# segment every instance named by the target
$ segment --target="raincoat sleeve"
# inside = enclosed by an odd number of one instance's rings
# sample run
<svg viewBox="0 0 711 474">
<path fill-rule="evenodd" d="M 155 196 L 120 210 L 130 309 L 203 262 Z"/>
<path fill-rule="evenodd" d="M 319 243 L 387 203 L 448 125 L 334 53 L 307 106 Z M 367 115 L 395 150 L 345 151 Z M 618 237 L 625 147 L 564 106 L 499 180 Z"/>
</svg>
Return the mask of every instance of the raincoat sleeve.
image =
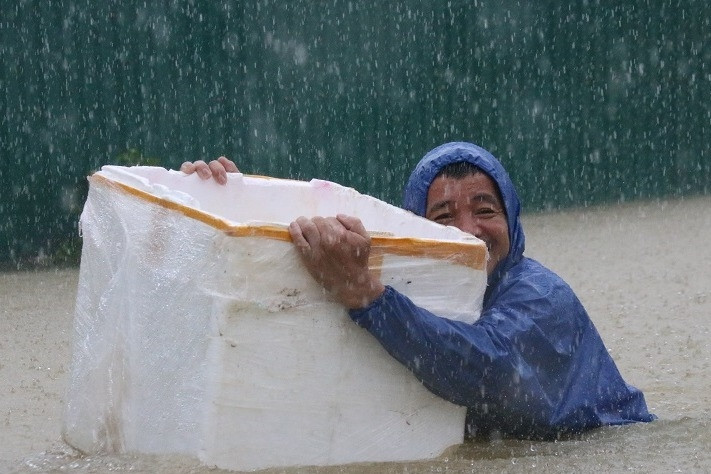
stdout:
<svg viewBox="0 0 711 474">
<path fill-rule="evenodd" d="M 496 304 L 485 308 L 480 318 L 471 324 L 441 318 L 415 305 L 408 298 L 388 286 L 381 297 L 366 308 L 350 311 L 351 318 L 377 338 L 387 351 L 410 370 L 432 392 L 456 404 L 470 407 L 469 412 L 504 432 L 517 436 L 552 437 L 564 432 L 577 432 L 597 426 L 651 420 L 642 393 L 624 382 L 587 314 L 575 295 L 563 281 L 542 272 L 529 273 L 525 278 L 514 278 L 496 299 Z"/>
</svg>

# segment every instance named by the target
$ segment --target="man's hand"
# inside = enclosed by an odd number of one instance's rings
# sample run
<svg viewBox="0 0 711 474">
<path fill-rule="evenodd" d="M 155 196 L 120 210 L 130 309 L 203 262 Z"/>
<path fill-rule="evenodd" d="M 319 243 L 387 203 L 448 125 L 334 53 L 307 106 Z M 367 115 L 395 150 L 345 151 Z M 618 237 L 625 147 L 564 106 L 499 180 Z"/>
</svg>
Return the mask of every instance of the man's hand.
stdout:
<svg viewBox="0 0 711 474">
<path fill-rule="evenodd" d="M 212 177 L 220 184 L 226 184 L 227 180 L 227 173 L 234 172 L 240 172 L 234 162 L 223 156 L 222 156 L 217 159 L 213 160 L 208 163 L 202 160 L 198 160 L 194 162 L 184 162 L 181 166 L 179 170 L 187 174 L 197 173 L 200 178 L 204 179 L 208 179 Z"/>
<path fill-rule="evenodd" d="M 343 215 L 328 218 L 316 217 L 309 219 L 302 216 L 290 224 L 289 230 L 293 241 L 300 253 L 303 261 L 310 274 L 343 305 L 350 309 L 366 307 L 381 295 L 385 289 L 379 279 L 368 270 L 371 240 L 359 218 Z"/>
</svg>

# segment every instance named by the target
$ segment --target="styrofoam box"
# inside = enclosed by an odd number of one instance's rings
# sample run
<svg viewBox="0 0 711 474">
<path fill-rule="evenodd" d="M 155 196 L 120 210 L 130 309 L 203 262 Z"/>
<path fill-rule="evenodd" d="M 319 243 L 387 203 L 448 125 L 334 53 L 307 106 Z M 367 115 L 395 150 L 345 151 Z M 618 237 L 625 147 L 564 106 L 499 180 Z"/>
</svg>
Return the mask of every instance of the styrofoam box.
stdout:
<svg viewBox="0 0 711 474">
<path fill-rule="evenodd" d="M 339 212 L 359 217 L 372 236 L 371 269 L 385 282 L 439 316 L 471 322 L 478 318 L 486 282 L 486 248 L 480 240 L 457 229 L 441 226 L 354 190 L 324 180 L 297 181 L 231 174 L 226 186 L 161 168 L 106 166 L 90 177 L 90 190 L 81 219 L 83 246 L 75 318 L 73 362 L 63 427 L 64 440 L 83 452 L 177 454 L 196 457 L 206 464 L 234 470 L 433 458 L 463 439 L 465 410 L 433 395 L 403 366 L 391 358 L 371 335 L 351 321 L 346 311 L 309 276 L 289 238 L 287 225 L 299 216 L 332 216 Z"/>
</svg>

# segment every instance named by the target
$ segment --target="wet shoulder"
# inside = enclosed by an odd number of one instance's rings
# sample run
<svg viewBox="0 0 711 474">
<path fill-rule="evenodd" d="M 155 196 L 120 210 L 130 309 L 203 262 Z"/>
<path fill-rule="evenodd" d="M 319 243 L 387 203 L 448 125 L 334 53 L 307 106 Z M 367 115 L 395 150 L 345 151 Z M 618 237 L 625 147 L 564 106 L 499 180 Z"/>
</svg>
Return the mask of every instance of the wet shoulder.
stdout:
<svg viewBox="0 0 711 474">
<path fill-rule="evenodd" d="M 496 289 L 491 294 L 490 307 L 503 310 L 510 309 L 518 309 L 524 311 L 534 317 L 546 317 L 579 316 L 587 319 L 587 314 L 571 287 L 559 276 L 536 260 L 524 257 L 502 277 Z"/>
</svg>

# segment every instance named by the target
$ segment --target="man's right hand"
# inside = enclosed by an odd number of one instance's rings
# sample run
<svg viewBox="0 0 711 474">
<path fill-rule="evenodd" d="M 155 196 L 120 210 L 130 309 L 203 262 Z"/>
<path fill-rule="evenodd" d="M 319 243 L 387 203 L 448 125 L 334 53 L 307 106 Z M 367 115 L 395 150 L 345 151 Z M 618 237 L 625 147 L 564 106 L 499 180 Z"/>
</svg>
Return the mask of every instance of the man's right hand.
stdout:
<svg viewBox="0 0 711 474">
<path fill-rule="evenodd" d="M 226 184 L 227 180 L 227 173 L 240 172 L 234 162 L 223 156 L 222 156 L 217 159 L 213 160 L 208 163 L 202 160 L 198 160 L 193 162 L 186 161 L 181 166 L 179 170 L 187 174 L 197 173 L 200 178 L 205 179 L 213 178 L 220 184 Z"/>
</svg>

